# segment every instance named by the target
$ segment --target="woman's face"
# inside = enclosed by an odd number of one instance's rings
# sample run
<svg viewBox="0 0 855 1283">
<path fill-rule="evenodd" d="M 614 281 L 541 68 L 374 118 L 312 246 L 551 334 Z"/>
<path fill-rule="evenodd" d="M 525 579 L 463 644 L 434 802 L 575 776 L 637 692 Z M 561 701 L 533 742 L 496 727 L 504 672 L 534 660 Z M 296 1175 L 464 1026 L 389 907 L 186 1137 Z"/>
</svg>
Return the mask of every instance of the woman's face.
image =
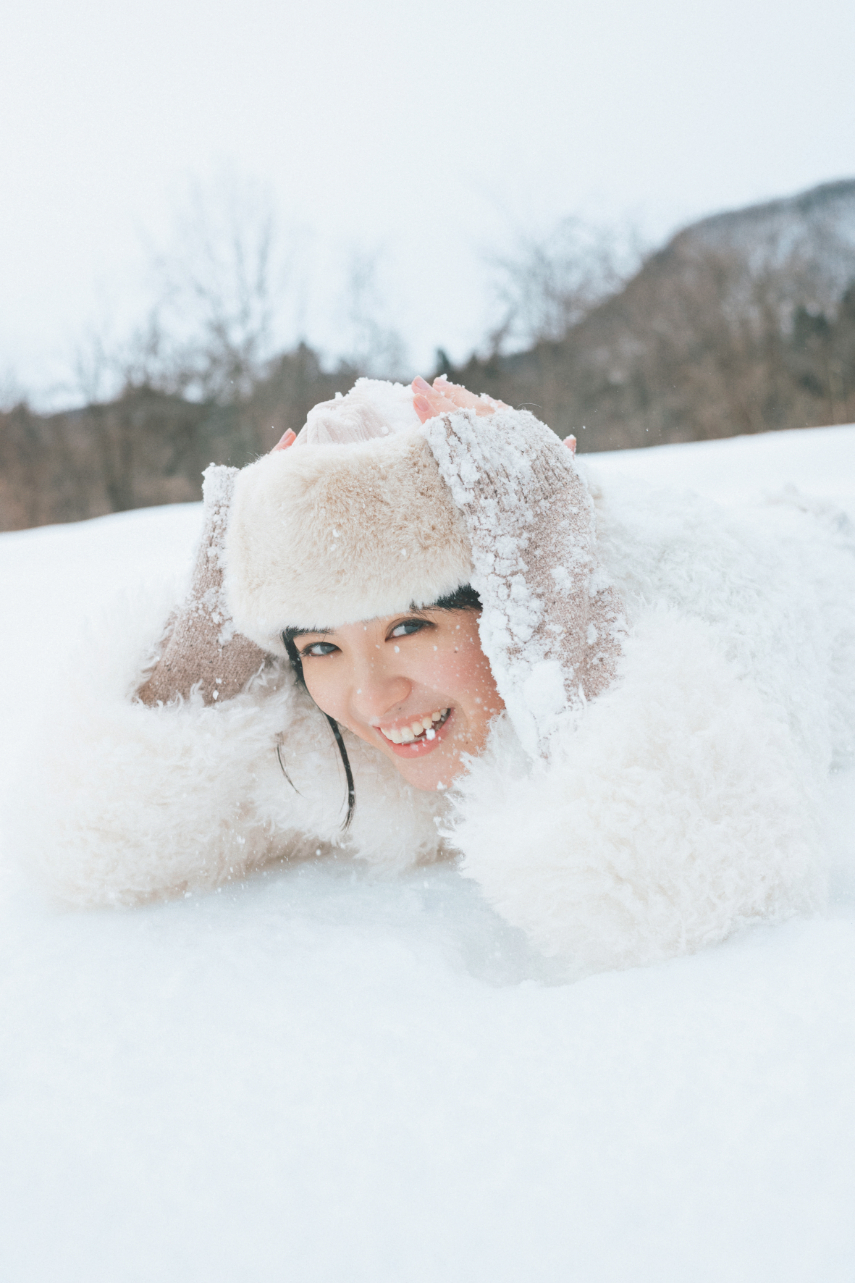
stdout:
<svg viewBox="0 0 855 1283">
<path fill-rule="evenodd" d="M 462 770 L 461 755 L 478 753 L 486 743 L 490 721 L 504 706 L 495 685 L 488 661 L 480 647 L 477 611 L 427 609 L 348 625 L 330 631 L 299 633 L 294 638 L 308 690 L 320 708 L 389 758 L 407 781 L 417 788 L 431 790 L 448 786 Z"/>
</svg>

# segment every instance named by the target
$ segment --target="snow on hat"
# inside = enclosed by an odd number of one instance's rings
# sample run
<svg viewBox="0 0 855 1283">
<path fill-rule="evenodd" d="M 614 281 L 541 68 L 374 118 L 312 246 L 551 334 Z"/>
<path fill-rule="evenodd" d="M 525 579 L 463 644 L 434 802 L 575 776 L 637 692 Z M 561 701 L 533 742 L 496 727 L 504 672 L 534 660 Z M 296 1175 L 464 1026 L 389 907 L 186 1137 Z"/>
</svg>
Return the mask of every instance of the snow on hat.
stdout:
<svg viewBox="0 0 855 1283">
<path fill-rule="evenodd" d="M 317 404 L 309 411 L 306 422 L 294 445 L 350 444 L 420 427 L 420 421 L 413 405 L 413 394 L 411 388 L 399 383 L 360 378 L 345 397 L 340 392 L 331 400 Z"/>
<path fill-rule="evenodd" d="M 463 519 L 440 473 L 413 407 L 411 390 L 399 384 L 360 379 L 350 393 L 314 407 L 293 447 L 267 455 L 237 474 L 225 547 L 225 588 L 235 628 L 269 652 L 282 653 L 281 633 L 285 628 L 332 628 L 429 604 L 468 582 L 472 573 L 471 550 Z"/>
</svg>

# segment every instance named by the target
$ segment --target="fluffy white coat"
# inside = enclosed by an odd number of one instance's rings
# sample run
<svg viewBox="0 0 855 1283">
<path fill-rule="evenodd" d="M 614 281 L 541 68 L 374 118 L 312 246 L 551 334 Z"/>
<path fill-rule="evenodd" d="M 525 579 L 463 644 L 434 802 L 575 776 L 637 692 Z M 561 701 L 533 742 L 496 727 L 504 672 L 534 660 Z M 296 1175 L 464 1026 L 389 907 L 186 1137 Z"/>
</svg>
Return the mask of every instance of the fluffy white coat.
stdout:
<svg viewBox="0 0 855 1283">
<path fill-rule="evenodd" d="M 16 795 L 22 853 L 55 894 L 76 905 L 125 904 L 222 883 L 272 858 L 301 857 L 335 846 L 390 870 L 434 858 L 444 850 L 437 829 L 498 912 L 575 970 L 635 964 L 694 950 L 752 922 L 813 910 L 823 903 L 825 875 L 822 833 L 824 789 L 835 758 L 851 753 L 855 712 L 855 552 L 851 531 L 831 513 L 803 511 L 797 500 L 744 512 L 727 511 L 693 497 L 653 494 L 615 482 L 604 492 L 593 479 L 602 559 L 624 598 L 630 630 L 616 683 L 569 721 L 551 763 L 531 762 L 504 718 L 451 800 L 415 792 L 375 753 L 348 735 L 358 794 L 354 826 L 343 836 L 344 776 L 326 723 L 286 670 L 273 666 L 222 707 L 204 707 L 199 699 L 153 710 L 131 700 L 163 619 L 163 603 L 139 599 L 112 613 L 70 663 L 64 703 L 35 734 Z"/>
</svg>

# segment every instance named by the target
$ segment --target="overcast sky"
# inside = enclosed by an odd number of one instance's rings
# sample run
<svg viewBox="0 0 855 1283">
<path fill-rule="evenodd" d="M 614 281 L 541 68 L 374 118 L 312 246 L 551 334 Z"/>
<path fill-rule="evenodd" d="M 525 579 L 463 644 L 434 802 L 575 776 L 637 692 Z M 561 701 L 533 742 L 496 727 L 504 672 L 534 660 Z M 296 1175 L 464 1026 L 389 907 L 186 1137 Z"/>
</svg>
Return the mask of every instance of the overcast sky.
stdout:
<svg viewBox="0 0 855 1283">
<path fill-rule="evenodd" d="M 566 214 L 639 225 L 651 239 L 699 216 L 855 174 L 855 4 L 849 0 L 446 0 L 418 6 L 402 0 L 211 0 L 5 0 L 0 52 L 0 373 L 45 398 L 64 381 L 79 337 L 94 326 L 119 331 L 144 310 L 150 246 L 167 244 L 193 179 L 210 190 L 228 174 L 246 190 L 270 190 L 292 270 L 279 324 L 283 343 L 301 334 L 333 353 L 349 343 L 343 288 L 352 251 L 376 253 L 385 320 L 403 330 L 414 363 L 426 368 L 438 343 L 458 358 L 479 342 L 490 319 L 484 256 L 507 247 L 520 232 L 540 234 Z"/>
</svg>

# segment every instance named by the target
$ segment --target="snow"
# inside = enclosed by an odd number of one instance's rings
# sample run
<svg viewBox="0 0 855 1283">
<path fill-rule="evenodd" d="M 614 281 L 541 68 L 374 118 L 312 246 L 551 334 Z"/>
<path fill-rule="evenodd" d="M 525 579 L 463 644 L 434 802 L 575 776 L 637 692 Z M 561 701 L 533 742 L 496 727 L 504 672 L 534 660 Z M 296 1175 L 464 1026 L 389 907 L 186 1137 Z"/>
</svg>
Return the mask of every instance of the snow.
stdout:
<svg viewBox="0 0 855 1283">
<path fill-rule="evenodd" d="M 826 916 L 757 929 L 690 958 L 563 985 L 553 967 L 492 913 L 473 886 L 447 867 L 384 879 L 335 860 L 271 871 L 213 894 L 131 911 L 71 913 L 47 904 L 22 877 L 5 847 L 0 865 L 0 1207 L 0 1277 L 7 1283 L 356 1281 L 373 1283 L 662 1280 L 849 1283 L 855 1263 L 855 780 L 839 775 L 828 833 L 835 852 L 834 898 Z M 187 504 L 0 537 L 4 703 L 1 789 L 16 755 L 16 732 L 49 690 L 52 657 L 85 628 L 88 615 L 121 592 L 162 580 L 165 596 L 189 567 L 200 509 Z M 602 455 L 593 465 L 735 501 L 791 484 L 855 510 L 855 426 Z"/>
<path fill-rule="evenodd" d="M 722 503 L 746 502 L 794 485 L 805 494 L 829 499 L 851 508 L 855 491 L 855 427 L 831 427 L 786 431 L 727 439 L 578 456 L 583 460 L 594 462 L 598 471 L 606 477 L 614 470 L 660 486 L 692 489 Z"/>
</svg>

